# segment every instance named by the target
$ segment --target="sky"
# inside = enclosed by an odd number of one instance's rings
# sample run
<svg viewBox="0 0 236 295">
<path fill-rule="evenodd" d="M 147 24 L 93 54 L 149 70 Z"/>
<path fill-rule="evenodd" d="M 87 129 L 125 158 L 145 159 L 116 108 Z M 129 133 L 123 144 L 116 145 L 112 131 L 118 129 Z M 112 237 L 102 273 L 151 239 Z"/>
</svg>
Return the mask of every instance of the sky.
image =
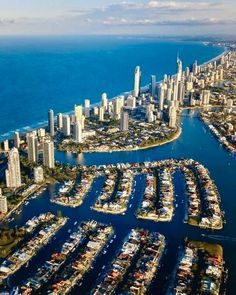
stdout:
<svg viewBox="0 0 236 295">
<path fill-rule="evenodd" d="M 159 1 L 129 0 L 125 1 L 115 0 L 0 0 L 0 35 L 102 35 L 114 34 L 131 35 L 141 34 L 158 35 L 191 35 L 214 34 L 236 34 L 236 0 L 183 0 L 167 1 L 163 0 Z"/>
</svg>

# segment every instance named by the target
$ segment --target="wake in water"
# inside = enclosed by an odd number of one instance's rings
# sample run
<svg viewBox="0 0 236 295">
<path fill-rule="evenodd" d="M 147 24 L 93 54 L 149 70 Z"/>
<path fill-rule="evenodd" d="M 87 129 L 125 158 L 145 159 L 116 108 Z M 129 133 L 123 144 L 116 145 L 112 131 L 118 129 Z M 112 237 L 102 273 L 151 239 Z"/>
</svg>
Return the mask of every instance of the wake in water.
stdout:
<svg viewBox="0 0 236 295">
<path fill-rule="evenodd" d="M 212 239 L 224 241 L 236 242 L 236 237 L 232 237 L 219 235 L 210 235 L 202 234 L 202 236 Z"/>
</svg>

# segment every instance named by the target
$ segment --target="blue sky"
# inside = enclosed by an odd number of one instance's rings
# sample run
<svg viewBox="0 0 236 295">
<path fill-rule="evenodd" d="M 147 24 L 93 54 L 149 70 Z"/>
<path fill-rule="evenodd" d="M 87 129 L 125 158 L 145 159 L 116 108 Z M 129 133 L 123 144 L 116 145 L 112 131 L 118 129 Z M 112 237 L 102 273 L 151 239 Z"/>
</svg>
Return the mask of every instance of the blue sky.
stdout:
<svg viewBox="0 0 236 295">
<path fill-rule="evenodd" d="M 169 1 L 163 0 L 159 1 L 129 0 L 124 1 L 116 0 L 8 0 L 0 0 L 0 35 L 9 35 L 66 34 L 142 34 L 175 35 L 218 34 L 236 34 L 236 0 L 177 0 Z"/>
</svg>

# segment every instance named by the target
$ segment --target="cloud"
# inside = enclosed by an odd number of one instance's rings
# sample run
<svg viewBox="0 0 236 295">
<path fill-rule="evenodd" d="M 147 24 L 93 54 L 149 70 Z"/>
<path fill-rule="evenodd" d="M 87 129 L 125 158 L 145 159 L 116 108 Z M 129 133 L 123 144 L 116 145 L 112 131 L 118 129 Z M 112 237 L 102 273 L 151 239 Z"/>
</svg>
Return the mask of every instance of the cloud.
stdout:
<svg viewBox="0 0 236 295">
<path fill-rule="evenodd" d="M 6 25 L 13 24 L 17 21 L 14 19 L 5 19 L 1 18 L 3 19 L 0 18 L 0 25 Z"/>
<path fill-rule="evenodd" d="M 141 3 L 124 1 L 119 4 L 112 4 L 108 5 L 105 9 L 104 6 L 102 9 L 107 11 L 122 10 L 130 11 L 135 10 L 146 10 L 177 11 L 202 10 L 211 9 L 219 9 L 223 7 L 223 3 L 221 2 L 192 2 L 188 1 L 184 2 L 174 1 L 150 1 L 147 3 Z"/>
<path fill-rule="evenodd" d="M 224 25 L 232 25 L 236 24 L 236 19 L 232 19 L 224 20 L 226 19 L 208 18 L 191 18 L 179 20 L 165 20 L 147 19 L 131 20 L 133 19 L 119 18 L 110 17 L 102 22 L 105 25 L 113 25 L 140 26 L 193 26 Z"/>
<path fill-rule="evenodd" d="M 207 2 L 187 2 L 167 1 L 150 1 L 147 5 L 148 8 L 160 9 L 175 10 L 194 10 L 213 9 L 217 9 L 222 8 L 222 3 L 218 3 L 214 2 L 213 3 Z"/>
</svg>

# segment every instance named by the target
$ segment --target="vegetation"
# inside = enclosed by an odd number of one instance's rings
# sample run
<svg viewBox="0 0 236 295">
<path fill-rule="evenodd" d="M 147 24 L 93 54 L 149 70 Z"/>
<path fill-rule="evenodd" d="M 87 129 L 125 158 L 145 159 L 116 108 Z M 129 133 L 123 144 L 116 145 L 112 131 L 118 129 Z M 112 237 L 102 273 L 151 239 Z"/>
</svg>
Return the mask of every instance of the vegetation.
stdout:
<svg viewBox="0 0 236 295">
<path fill-rule="evenodd" d="M 12 250 L 14 248 L 21 242 L 26 235 L 26 234 L 25 230 L 20 228 L 21 229 L 0 229 L 0 258 L 5 258 Z"/>
<path fill-rule="evenodd" d="M 221 257 L 223 257 L 223 249 L 221 245 L 217 244 L 210 244 L 205 242 L 195 241 L 191 241 L 191 245 L 192 244 L 197 248 L 203 251 L 206 251 L 210 256 L 214 256 L 217 255 Z"/>
</svg>

